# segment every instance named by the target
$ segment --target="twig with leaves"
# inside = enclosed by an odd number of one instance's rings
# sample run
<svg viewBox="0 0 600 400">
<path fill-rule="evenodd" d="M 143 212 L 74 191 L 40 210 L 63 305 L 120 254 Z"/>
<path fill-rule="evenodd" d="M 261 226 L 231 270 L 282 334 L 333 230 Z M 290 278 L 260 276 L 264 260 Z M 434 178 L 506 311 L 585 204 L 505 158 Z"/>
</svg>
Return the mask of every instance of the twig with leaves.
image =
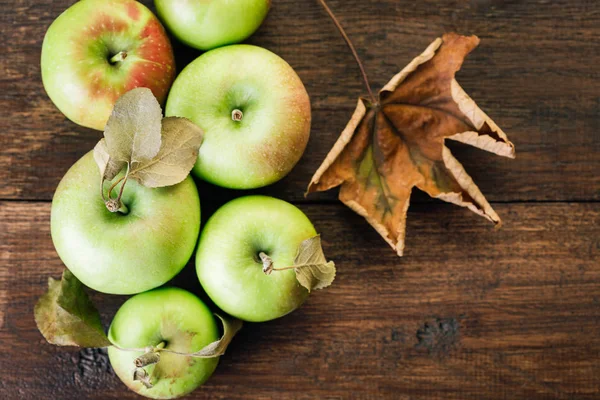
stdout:
<svg viewBox="0 0 600 400">
<path fill-rule="evenodd" d="M 309 291 L 317 289 L 322 289 L 330 285 L 335 278 L 336 272 L 334 261 L 327 261 L 322 250 L 320 234 L 303 241 L 300 245 L 296 255 L 293 266 L 276 267 L 272 259 L 268 255 L 263 252 L 258 254 L 263 265 L 263 271 L 266 275 L 270 275 L 274 271 L 283 271 L 293 269 L 296 273 L 296 277 L 299 283 Z"/>
<path fill-rule="evenodd" d="M 104 132 L 104 136 L 94 148 L 94 158 L 100 169 L 101 180 L 100 184 L 101 196 L 110 212 L 128 213 L 127 206 L 121 201 L 128 179 L 132 179 L 147 187 L 152 188 L 175 185 L 187 177 L 196 161 L 203 136 L 201 128 L 185 118 L 177 117 L 162 118 L 162 112 L 158 102 L 150 90 L 146 88 L 136 88 L 126 93 L 117 100 Z M 105 195 L 104 185 L 106 181 L 112 181 L 125 168 L 125 173 L 112 184 Z M 112 192 L 120 184 L 120 188 L 117 198 L 112 198 Z"/>
<path fill-rule="evenodd" d="M 75 346 L 85 348 L 102 348 L 112 346 L 122 351 L 143 352 L 143 354 L 135 359 L 133 364 L 134 376 L 148 387 L 151 387 L 150 375 L 142 368 L 159 362 L 161 352 L 196 358 L 214 358 L 223 355 L 233 338 L 242 327 L 242 321 L 226 316 L 216 314 L 223 324 L 223 334 L 220 339 L 209 344 L 197 352 L 189 353 L 176 351 L 164 348 L 164 344 L 142 348 L 124 348 L 112 343 L 103 331 L 98 311 L 89 298 L 85 290 L 85 286 L 66 268 L 60 281 L 49 278 L 49 289 L 39 300 L 34 309 L 34 316 L 38 329 L 49 343 L 61 346 Z"/>
</svg>

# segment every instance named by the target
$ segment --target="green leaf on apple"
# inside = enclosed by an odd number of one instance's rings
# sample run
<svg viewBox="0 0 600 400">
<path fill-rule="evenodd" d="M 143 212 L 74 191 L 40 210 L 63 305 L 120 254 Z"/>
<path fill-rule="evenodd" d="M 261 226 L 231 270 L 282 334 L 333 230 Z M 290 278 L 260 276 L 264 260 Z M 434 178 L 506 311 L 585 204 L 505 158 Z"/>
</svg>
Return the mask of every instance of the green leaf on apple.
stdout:
<svg viewBox="0 0 600 400">
<path fill-rule="evenodd" d="M 128 178 L 134 179 L 144 186 L 152 188 L 175 185 L 185 179 L 195 164 L 203 137 L 203 130 L 186 118 L 174 117 L 162 118 L 161 106 L 148 88 L 136 88 L 122 95 L 116 102 L 105 128 L 104 136 L 94 148 L 94 158 L 100 170 L 101 180 L 101 195 L 108 209 L 113 212 L 120 211 L 126 213 L 127 209 L 121 203 L 121 197 Z M 108 189 L 108 199 L 104 193 L 104 182 L 113 180 L 126 166 L 126 173 Z M 121 182 L 121 188 L 116 199 L 112 197 L 112 192 Z"/>
<path fill-rule="evenodd" d="M 263 253 L 259 254 L 263 264 L 263 272 L 268 275 L 273 271 L 278 271 L 294 269 L 296 273 L 296 278 L 301 285 L 306 288 L 309 292 L 316 289 L 322 289 L 331 285 L 335 278 L 336 271 L 334 262 L 326 260 L 322 249 L 320 235 L 317 235 L 303 241 L 300 245 L 293 266 L 277 268 L 273 265 L 273 261 L 268 256 Z"/>
<path fill-rule="evenodd" d="M 104 136 L 106 140 L 106 146 L 111 158 L 117 161 L 128 163 L 149 161 L 158 153 L 161 145 L 161 127 L 162 111 L 159 103 L 149 88 L 136 88 L 127 92 L 118 98 L 104 130 Z"/>
<path fill-rule="evenodd" d="M 66 267 L 60 281 L 49 277 L 49 289 L 38 301 L 34 309 L 34 317 L 39 330 L 47 341 L 52 344 L 64 346 L 93 347 L 92 348 L 115 346 L 121 350 L 138 351 L 142 349 L 133 349 L 121 348 L 110 342 L 102 327 L 98 311 L 93 304 L 85 291 L 85 287 Z M 242 327 L 242 321 L 231 317 L 216 314 L 223 324 L 223 334 L 220 339 L 209 344 L 197 352 L 187 353 L 167 349 L 160 345 L 143 349 L 147 352 L 135 360 L 135 367 L 139 368 L 160 362 L 160 352 L 164 352 L 200 358 L 214 358 L 223 355 L 233 338 Z M 142 373 L 139 380 L 145 378 Z"/>
<path fill-rule="evenodd" d="M 103 180 L 112 180 L 128 163 L 121 161 L 117 161 L 111 158 L 108 151 L 104 137 L 97 144 L 94 148 L 93 156 L 96 162 L 100 169 L 100 173 Z"/>
<path fill-rule="evenodd" d="M 66 268 L 63 273 L 61 282 L 49 277 L 49 289 L 39 300 L 34 309 L 34 316 L 38 329 L 49 343 L 62 346 L 97 347 L 106 347 L 112 345 L 104 332 L 101 323 L 99 314 L 84 289 L 84 285 Z"/>
<path fill-rule="evenodd" d="M 175 117 L 167 117 L 162 120 L 162 145 L 158 153 L 150 160 L 134 164 L 130 172 L 129 176 L 145 186 L 152 188 L 174 185 L 182 181 L 187 176 L 194 165 L 198 156 L 198 151 L 203 139 L 203 133 L 201 128 L 185 118 Z"/>
<path fill-rule="evenodd" d="M 322 289 L 330 285 L 335 278 L 336 271 L 334 262 L 326 260 L 322 249 L 320 235 L 317 235 L 302 242 L 300 246 L 294 262 L 296 277 L 301 285 L 309 290 Z"/>
<path fill-rule="evenodd" d="M 242 327 L 243 324 L 241 320 L 227 316 L 223 316 L 219 314 L 215 314 L 221 321 L 223 325 L 223 335 L 219 340 L 209 344 L 199 351 L 189 355 L 200 358 L 211 358 L 218 357 L 224 354 L 226 350 L 233 338 Z"/>
</svg>

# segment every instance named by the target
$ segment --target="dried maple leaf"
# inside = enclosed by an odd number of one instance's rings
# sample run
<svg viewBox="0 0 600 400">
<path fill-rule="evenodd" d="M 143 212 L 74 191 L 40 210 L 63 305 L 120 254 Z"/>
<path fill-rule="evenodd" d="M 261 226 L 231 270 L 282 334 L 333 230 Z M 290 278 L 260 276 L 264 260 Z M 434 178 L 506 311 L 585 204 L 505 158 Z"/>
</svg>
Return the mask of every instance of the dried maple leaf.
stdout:
<svg viewBox="0 0 600 400">
<path fill-rule="evenodd" d="M 404 247 L 406 214 L 412 189 L 416 187 L 434 197 L 465 207 L 495 223 L 499 223 L 500 219 L 463 167 L 444 144 L 446 139 L 463 142 L 499 155 L 514 158 L 514 147 L 503 132 L 475 103 L 455 81 L 455 74 L 460 68 L 464 59 L 480 42 L 476 36 L 466 37 L 451 33 L 436 40 L 420 55 L 389 81 L 379 93 L 378 97 L 371 100 L 360 98 L 356 109 L 348 124 L 309 184 L 308 193 L 325 190 L 341 185 L 339 197 L 342 202 L 366 219 L 401 257 Z"/>
</svg>

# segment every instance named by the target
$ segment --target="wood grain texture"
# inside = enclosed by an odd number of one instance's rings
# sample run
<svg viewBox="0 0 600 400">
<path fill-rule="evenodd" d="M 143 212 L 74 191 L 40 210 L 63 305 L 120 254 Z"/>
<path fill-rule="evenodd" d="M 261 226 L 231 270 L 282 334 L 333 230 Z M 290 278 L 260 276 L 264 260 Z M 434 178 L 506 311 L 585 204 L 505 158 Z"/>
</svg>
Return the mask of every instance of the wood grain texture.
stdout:
<svg viewBox="0 0 600 400">
<path fill-rule="evenodd" d="M 379 399 L 594 399 L 600 394 L 600 204 L 495 205 L 506 217 L 506 227 L 497 231 L 481 221 L 464 218 L 467 211 L 443 204 L 414 206 L 409 213 L 406 257 L 399 259 L 361 218 L 338 205 L 301 205 L 323 236 L 325 253 L 338 264 L 337 280 L 329 289 L 315 292 L 300 310 L 279 320 L 262 324 L 247 324 L 223 358 L 213 378 L 189 398 L 265 399 L 342 398 Z M 44 291 L 47 275 L 58 277 L 63 267 L 53 248 L 49 232 L 49 203 L 0 203 L 0 219 L 5 223 L 0 246 L 11 271 L 0 276 L 0 308 L 5 314 L 0 334 L 2 375 L 0 390 L 1 398 L 120 399 L 136 398 L 111 372 L 105 352 L 81 351 L 47 345 L 36 329 L 32 315 L 33 304 Z M 92 293 L 106 326 L 125 297 Z M 173 282 L 199 294 L 193 265 L 189 265 Z"/>
<path fill-rule="evenodd" d="M 490 201 L 543 200 L 600 200 L 600 168 L 600 69 L 600 5 L 596 0 L 524 1 L 478 0 L 464 1 L 395 1 L 330 0 L 330 4 L 354 41 L 370 76 L 374 90 L 378 89 L 436 38 L 446 31 L 480 35 L 482 44 L 468 59 L 458 78 L 461 85 L 506 132 L 517 147 L 517 160 L 506 160 L 466 146 L 453 145 L 456 154 Z M 0 17 L 4 47 L 2 61 L 1 123 L 4 129 L 0 138 L 0 183 L 0 199 L 50 199 L 60 178 L 79 157 L 92 148 L 99 138 L 101 133 L 79 127 L 64 118 L 45 95 L 40 78 L 39 59 L 44 32 L 50 24 L 72 1 L 1 0 L 3 12 Z M 313 118 L 312 135 L 307 151 L 296 169 L 284 181 L 262 191 L 301 202 L 308 182 L 352 114 L 358 96 L 365 93 L 357 67 L 343 41 L 316 1 L 277 0 L 264 25 L 249 41 L 272 50 L 288 61 L 300 75 L 312 99 Z M 201 53 L 176 44 L 179 69 Z M 310 196 L 320 201 L 332 201 L 338 194 L 334 191 Z M 414 201 L 425 200 L 421 194 Z"/>
<path fill-rule="evenodd" d="M 600 398 L 600 140 L 600 3 L 595 0 L 451 0 L 447 1 L 337 0 L 327 1 L 353 39 L 376 91 L 438 36 L 447 31 L 478 35 L 483 41 L 458 74 L 458 82 L 504 130 L 517 147 L 517 160 L 507 160 L 457 143 L 449 145 L 505 222 L 499 231 L 466 210 L 415 194 L 409 211 L 405 258 L 398 258 L 366 221 L 338 203 L 336 190 L 303 198 L 305 187 L 352 114 L 357 96 L 365 94 L 359 71 L 341 38 L 316 1 L 275 0 L 267 21 L 248 42 L 268 48 L 285 58 L 299 73 L 312 99 L 313 132 L 305 156 L 287 178 L 270 187 L 254 191 L 298 203 L 323 234 L 325 253 L 338 264 L 338 276 L 332 287 L 315 293 L 300 310 L 280 320 L 262 324 L 247 324 L 219 365 L 213 379 L 189 398 L 234 399 L 574 399 Z M 44 292 L 48 275 L 59 277 L 63 267 L 50 242 L 49 201 L 65 171 L 97 142 L 101 134 L 68 122 L 47 98 L 40 79 L 39 58 L 45 29 L 73 0 L 0 0 L 0 38 L 2 42 L 0 108 L 0 200 L 0 240 L 0 399 L 137 399 L 113 374 L 105 351 L 58 348 L 47 344 L 35 328 L 32 312 L 37 298 Z M 220 204 L 242 194 L 199 182 L 205 220 Z M 92 293 L 106 327 L 126 297 Z M 172 283 L 204 296 L 190 264 Z M 201 54 L 174 42 L 179 70 Z"/>
</svg>

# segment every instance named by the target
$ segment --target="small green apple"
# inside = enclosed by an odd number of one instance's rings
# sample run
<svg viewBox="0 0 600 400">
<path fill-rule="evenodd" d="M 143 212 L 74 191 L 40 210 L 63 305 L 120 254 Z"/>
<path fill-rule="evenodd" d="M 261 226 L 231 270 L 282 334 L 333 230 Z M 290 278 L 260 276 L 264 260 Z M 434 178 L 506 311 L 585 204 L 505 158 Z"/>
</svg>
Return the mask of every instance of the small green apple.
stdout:
<svg viewBox="0 0 600 400">
<path fill-rule="evenodd" d="M 54 245 L 61 259 L 77 278 L 87 286 L 104 293 L 119 294 L 134 294 L 160 286 L 175 276 L 185 265 L 191 256 L 197 241 L 200 225 L 200 208 L 198 192 L 193 181 L 189 176 L 179 184 L 163 188 L 147 188 L 130 179 L 123 193 L 122 202 L 130 210 L 126 215 L 108 211 L 101 197 L 99 169 L 93 157 L 93 152 L 89 152 L 73 165 L 62 179 L 53 198 L 51 214 L 51 232 Z"/>
<path fill-rule="evenodd" d="M 241 42 L 254 33 L 259 27 L 267 15 L 271 4 L 271 0 L 214 0 L 192 1 L 170 0 L 155 0 L 155 5 L 160 18 L 174 36 L 187 45 L 202 50 L 208 50 L 225 45 Z"/>
<path fill-rule="evenodd" d="M 282 200 L 264 196 L 247 196 L 230 201 L 215 212 L 210 218 L 202 232 L 196 257 L 196 269 L 201 285 L 217 306 L 229 314 L 243 320 L 255 322 L 268 321 L 290 313 L 301 305 L 307 299 L 308 291 L 297 282 L 295 270 L 287 270 L 267 275 L 263 271 L 263 265 L 258 255 L 262 252 L 271 257 L 276 266 L 292 266 L 301 242 L 316 235 L 316 231 L 308 218 L 298 208 Z"/>
<path fill-rule="evenodd" d="M 306 146 L 309 137 L 311 117 L 309 97 L 299 77 L 285 61 L 270 51 L 259 47 L 247 45 L 233 45 L 212 50 L 202 55 L 186 67 L 176 79 L 168 97 L 165 115 L 186 117 L 202 128 L 205 134 L 198 158 L 192 173 L 209 182 L 229 188 L 246 189 L 261 187 L 275 182 L 287 174 L 299 160 Z"/>
<path fill-rule="evenodd" d="M 111 324 L 108 336 L 111 342 L 121 348 L 144 348 L 148 346 L 155 347 L 162 343 L 165 349 L 187 353 L 192 353 L 219 339 L 219 331 L 213 315 L 206 305 L 194 295 L 182 289 L 169 287 L 154 290 L 136 295 L 125 302 L 117 312 Z M 139 381 L 133 381 L 134 360 L 144 352 L 125 351 L 109 346 L 108 353 L 111 364 L 117 375 L 132 391 L 144 396 L 157 399 L 172 399 L 189 393 L 204 383 L 213 374 L 218 362 L 218 358 L 197 358 L 164 352 L 160 352 L 160 361 L 156 364 L 144 368 L 151 377 L 152 388 L 147 388 Z"/>
<path fill-rule="evenodd" d="M 77 124 L 99 130 L 103 130 L 116 101 L 122 94 L 136 87 L 148 87 L 162 104 L 175 75 L 174 57 L 170 42 L 160 22 L 145 6 L 135 0 L 81 0 L 72 5 L 53 22 L 46 33 L 42 46 L 41 67 L 43 84 L 50 98 L 63 114 Z"/>
</svg>

